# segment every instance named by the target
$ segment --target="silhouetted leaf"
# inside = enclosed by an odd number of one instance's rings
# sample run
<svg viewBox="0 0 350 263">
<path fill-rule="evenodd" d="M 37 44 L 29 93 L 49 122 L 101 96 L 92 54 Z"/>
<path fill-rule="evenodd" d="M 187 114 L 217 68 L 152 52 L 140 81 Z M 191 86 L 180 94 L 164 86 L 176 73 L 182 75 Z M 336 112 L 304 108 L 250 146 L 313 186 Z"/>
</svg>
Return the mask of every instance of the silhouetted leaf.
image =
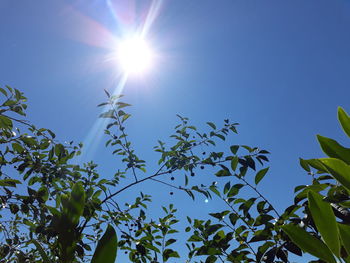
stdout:
<svg viewBox="0 0 350 263">
<path fill-rule="evenodd" d="M 22 183 L 18 180 L 12 179 L 4 179 L 0 180 L 0 186 L 11 187 L 16 187 L 16 184 L 20 184 Z"/>
<path fill-rule="evenodd" d="M 344 246 L 344 247 L 348 254 L 350 254 L 350 226 L 348 225 L 338 223 L 338 227 L 341 239 L 341 241 Z"/>
<path fill-rule="evenodd" d="M 113 227 L 109 225 L 108 226 L 106 230 L 106 231 L 98 243 L 96 249 L 92 258 L 91 263 L 115 263 L 115 261 L 117 253 L 117 238 L 116 233 Z"/>
<path fill-rule="evenodd" d="M 215 124 L 211 122 L 207 122 L 208 125 L 214 130 L 216 130 L 216 125 Z"/>
<path fill-rule="evenodd" d="M 34 244 L 38 251 L 43 261 L 43 262 L 47 263 L 46 262 L 48 263 L 51 262 L 48 256 L 41 245 L 40 244 L 40 243 L 33 239 L 30 241 Z"/>
</svg>

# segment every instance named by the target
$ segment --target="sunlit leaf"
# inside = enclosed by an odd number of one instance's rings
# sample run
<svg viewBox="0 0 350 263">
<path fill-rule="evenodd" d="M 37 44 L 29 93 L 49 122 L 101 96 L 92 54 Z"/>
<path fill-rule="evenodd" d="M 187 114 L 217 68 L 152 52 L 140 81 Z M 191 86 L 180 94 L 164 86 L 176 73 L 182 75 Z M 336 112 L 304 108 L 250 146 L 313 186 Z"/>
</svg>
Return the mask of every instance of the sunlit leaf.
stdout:
<svg viewBox="0 0 350 263">
<path fill-rule="evenodd" d="M 319 159 L 320 161 L 326 168 L 333 177 L 345 187 L 349 190 L 350 190 L 350 175 L 349 177 L 350 171 L 350 166 L 338 159 L 330 158 L 322 158 L 324 159 Z"/>
<path fill-rule="evenodd" d="M 333 212 L 330 204 L 324 201 L 323 202 L 323 197 L 319 194 L 309 190 L 308 194 L 309 208 L 311 212 L 312 217 L 315 223 L 317 228 L 321 235 L 324 241 L 333 253 L 338 257 L 340 257 L 340 249 L 339 234 L 335 216 Z"/>
<path fill-rule="evenodd" d="M 318 258 L 319 258 L 329 263 L 336 263 L 331 251 L 329 249 L 323 242 L 309 233 L 303 229 L 299 227 L 292 224 L 290 224 L 282 226 L 283 231 L 289 236 L 289 238 L 303 250 Z"/>
<path fill-rule="evenodd" d="M 339 107 L 338 108 L 338 119 L 345 133 L 350 137 L 350 119 L 349 115 L 345 112 L 343 108 Z"/>
<path fill-rule="evenodd" d="M 317 134 L 317 138 L 321 147 L 325 154 L 327 154 L 329 157 L 334 158 L 340 159 L 347 163 L 348 164 L 350 164 L 350 149 L 346 148 L 341 145 L 336 141 L 332 139 L 318 135 Z"/>
</svg>

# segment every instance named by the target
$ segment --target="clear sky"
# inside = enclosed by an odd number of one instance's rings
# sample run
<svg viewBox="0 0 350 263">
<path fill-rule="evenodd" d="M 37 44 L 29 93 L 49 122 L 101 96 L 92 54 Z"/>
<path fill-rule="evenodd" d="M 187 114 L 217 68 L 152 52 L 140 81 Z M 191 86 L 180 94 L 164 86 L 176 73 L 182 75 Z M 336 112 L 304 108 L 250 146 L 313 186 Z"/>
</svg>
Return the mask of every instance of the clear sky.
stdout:
<svg viewBox="0 0 350 263">
<path fill-rule="evenodd" d="M 271 169 L 261 186 L 264 192 L 278 208 L 282 209 L 292 202 L 293 189 L 296 185 L 309 183 L 310 179 L 298 166 L 298 157 L 309 158 L 323 156 L 314 137 L 317 133 L 345 141 L 336 119 L 336 106 L 342 106 L 350 113 L 350 0 L 313 0 L 273 1 L 202 0 L 194 1 L 176 0 L 152 1 L 144 0 L 106 1 L 46 1 L 42 0 L 28 1 L 0 0 L 0 7 L 0 84 L 14 87 L 23 91 L 29 99 L 29 118 L 39 126 L 50 128 L 63 140 L 85 141 L 88 152 L 85 158 L 93 158 L 102 164 L 101 171 L 107 175 L 116 170 L 112 160 L 103 149 L 104 139 L 99 141 L 95 132 L 104 130 L 96 121 L 101 110 L 95 106 L 106 99 L 103 89 L 114 91 L 121 79 L 121 73 L 117 65 L 108 59 L 114 48 L 113 43 L 125 34 L 144 29 L 148 41 L 157 55 L 156 61 L 151 71 L 142 76 L 129 78 L 123 86 L 124 101 L 133 104 L 133 117 L 129 122 L 129 132 L 141 157 L 154 162 L 155 156 L 151 151 L 158 138 L 166 141 L 176 123 L 176 114 L 187 116 L 200 126 L 207 121 L 220 122 L 226 118 L 240 123 L 239 132 L 228 144 L 241 143 L 266 149 L 271 152 Z M 161 200 L 168 200 L 187 211 L 192 210 L 194 205 L 181 192 L 172 197 L 167 193 L 171 190 L 166 188 L 156 195 Z M 207 213 L 216 203 L 208 202 L 198 213 Z M 142 190 L 152 194 L 158 185 L 148 184 Z"/>
</svg>

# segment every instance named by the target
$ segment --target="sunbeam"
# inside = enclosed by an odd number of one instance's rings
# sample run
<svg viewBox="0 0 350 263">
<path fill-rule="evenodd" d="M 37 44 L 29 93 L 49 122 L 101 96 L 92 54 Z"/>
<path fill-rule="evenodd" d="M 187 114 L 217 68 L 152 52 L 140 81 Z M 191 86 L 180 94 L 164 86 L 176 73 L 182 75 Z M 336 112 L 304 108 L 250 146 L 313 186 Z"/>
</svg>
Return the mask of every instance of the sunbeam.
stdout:
<svg viewBox="0 0 350 263">
<path fill-rule="evenodd" d="M 73 28 L 71 32 L 76 40 L 83 43 L 105 49 L 109 53 L 102 60 L 106 62 L 113 62 L 109 64 L 115 66 L 112 69 L 117 76 L 116 87 L 111 88 L 114 95 L 120 95 L 123 91 L 128 80 L 136 75 L 142 75 L 155 66 L 155 53 L 147 39 L 151 29 L 160 11 L 163 0 L 151 0 L 149 5 L 141 11 L 141 16 L 137 14 L 140 10 L 134 1 L 118 2 L 120 1 L 106 0 L 106 7 L 109 11 L 118 28 L 118 32 L 113 33 L 105 26 L 91 18 L 80 13 L 73 9 L 70 10 L 74 20 L 79 22 L 79 28 Z M 86 161 L 91 158 L 99 145 L 105 128 L 109 120 L 107 119 L 98 119 L 90 130 L 83 143 L 84 145 L 83 154 L 79 157 L 79 161 Z"/>
</svg>

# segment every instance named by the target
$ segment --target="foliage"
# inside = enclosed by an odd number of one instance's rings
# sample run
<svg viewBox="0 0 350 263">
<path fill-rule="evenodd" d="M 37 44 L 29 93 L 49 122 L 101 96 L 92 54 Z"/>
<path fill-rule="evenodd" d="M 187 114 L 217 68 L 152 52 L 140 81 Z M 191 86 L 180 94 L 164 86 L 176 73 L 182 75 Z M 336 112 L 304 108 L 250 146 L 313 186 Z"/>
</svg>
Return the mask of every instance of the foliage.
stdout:
<svg viewBox="0 0 350 263">
<path fill-rule="evenodd" d="M 292 224 L 286 225 L 282 228 L 296 244 L 305 251 L 326 262 L 350 262 L 350 225 L 350 213 L 348 209 L 350 208 L 350 180 L 349 176 L 350 172 L 350 149 L 342 146 L 336 141 L 332 139 L 318 135 L 317 138 L 322 149 L 329 158 L 323 158 L 306 160 L 300 159 L 301 166 L 313 177 L 312 185 L 306 186 L 307 185 L 299 186 L 295 189 L 297 193 L 295 199 L 295 203 L 305 202 L 301 205 L 304 209 L 305 218 L 294 221 L 300 225 Z M 350 118 L 343 109 L 338 107 L 338 119 L 345 133 L 350 137 Z"/>
<path fill-rule="evenodd" d="M 26 99 L 20 91 L 7 86 L 0 91 L 5 99 L 0 106 L 0 243 L 0 262 L 60 262 L 64 263 L 79 262 L 115 262 L 117 255 L 127 254 L 130 262 L 168 262 L 175 258 L 192 262 L 288 262 L 290 253 L 301 255 L 303 250 L 325 261 L 334 262 L 335 257 L 348 260 L 350 228 L 346 223 L 349 218 L 347 212 L 350 182 L 346 175 L 350 164 L 349 150 L 331 139 L 319 136 L 321 147 L 332 158 L 326 159 L 301 160 L 301 164 L 313 177 L 313 185 L 296 187 L 295 203 L 280 214 L 257 187 L 268 173 L 268 151 L 244 145 L 231 145 L 222 150 L 218 141 L 226 141 L 230 134 L 237 134 L 237 124 L 225 119 L 221 128 L 211 122 L 207 122 L 208 131 L 202 132 L 190 123 L 188 118 L 178 116 L 180 121 L 167 142 L 159 141 L 153 150 L 160 154 L 155 172 L 148 171 L 152 165 L 138 156 L 127 132 L 126 123 L 131 115 L 125 111 L 130 105 L 120 101 L 121 96 L 110 95 L 106 90 L 107 101 L 98 105 L 105 110 L 99 117 L 109 119 L 105 132 L 107 137 L 106 146 L 112 148 L 112 155 L 121 160 L 112 179 L 99 173 L 97 164 L 91 162 L 81 165 L 76 164 L 76 156 L 81 153 L 82 144 L 60 143 L 51 130 L 36 127 L 25 119 Z M 210 213 L 206 219 L 186 217 L 188 225 L 184 231 L 179 230 L 177 212 L 173 204 L 162 207 L 163 217 L 153 219 L 147 209 L 152 197 L 142 191 L 134 200 L 120 201 L 119 196 L 127 190 L 137 187 L 147 181 L 153 181 L 187 194 L 191 200 L 200 195 L 221 202 L 226 209 Z M 340 108 L 339 118 L 346 133 L 350 131 L 349 117 Z M 196 178 L 204 173 L 211 176 L 212 184 L 195 184 Z M 177 251 L 175 245 L 184 241 L 189 254 Z M 184 178 L 182 185 L 174 184 L 175 176 Z M 187 242 L 183 240 L 183 232 L 187 233 Z M 331 183 L 334 178 L 341 184 Z M 317 169 L 316 173 L 311 172 L 311 167 Z M 336 222 L 339 217 L 345 222 Z"/>
</svg>

